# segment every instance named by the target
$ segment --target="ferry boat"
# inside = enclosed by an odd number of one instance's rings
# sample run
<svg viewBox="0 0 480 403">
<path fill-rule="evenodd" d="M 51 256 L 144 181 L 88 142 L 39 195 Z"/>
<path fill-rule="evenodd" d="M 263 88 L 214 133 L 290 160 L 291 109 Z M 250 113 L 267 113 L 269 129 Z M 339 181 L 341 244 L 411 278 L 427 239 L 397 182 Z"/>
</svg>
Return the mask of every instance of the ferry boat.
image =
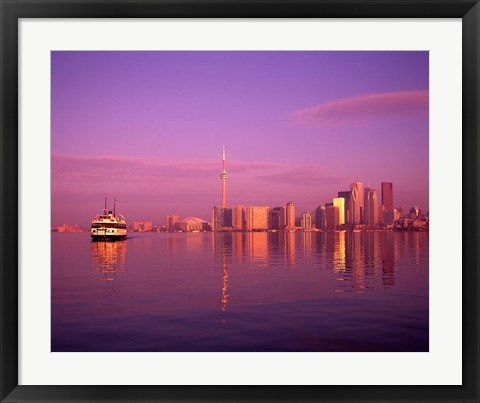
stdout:
<svg viewBox="0 0 480 403">
<path fill-rule="evenodd" d="M 113 212 L 107 209 L 107 199 L 105 196 L 105 207 L 102 213 L 98 214 L 92 221 L 91 228 L 91 235 L 92 241 L 103 241 L 110 240 L 112 241 L 125 239 L 127 236 L 127 227 L 125 218 L 123 215 L 116 213 L 116 199 L 114 199 L 114 207 Z"/>
</svg>

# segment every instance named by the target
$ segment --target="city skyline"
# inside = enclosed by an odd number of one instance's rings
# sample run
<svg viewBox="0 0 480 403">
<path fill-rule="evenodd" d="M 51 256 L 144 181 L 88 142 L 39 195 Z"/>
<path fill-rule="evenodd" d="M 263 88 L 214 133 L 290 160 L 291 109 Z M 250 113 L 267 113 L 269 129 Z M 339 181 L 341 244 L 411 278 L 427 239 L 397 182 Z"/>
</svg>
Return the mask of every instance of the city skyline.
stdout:
<svg viewBox="0 0 480 403">
<path fill-rule="evenodd" d="M 415 205 L 428 212 L 428 52 L 52 52 L 52 226 L 69 223 L 87 225 L 102 207 L 105 193 L 118 200 L 118 209 L 130 221 L 152 220 L 161 223 L 166 215 L 197 216 L 211 222 L 211 207 L 223 204 L 218 178 L 219 170 L 218 147 L 226 143 L 228 157 L 228 206 L 285 206 L 291 199 L 295 204 L 298 215 L 331 201 L 358 179 L 366 187 L 376 188 L 378 200 L 383 193 L 382 182 L 395 183 L 395 207 L 409 208 Z M 279 97 L 279 86 L 286 93 Z M 215 74 L 208 69 L 215 67 Z"/>
</svg>

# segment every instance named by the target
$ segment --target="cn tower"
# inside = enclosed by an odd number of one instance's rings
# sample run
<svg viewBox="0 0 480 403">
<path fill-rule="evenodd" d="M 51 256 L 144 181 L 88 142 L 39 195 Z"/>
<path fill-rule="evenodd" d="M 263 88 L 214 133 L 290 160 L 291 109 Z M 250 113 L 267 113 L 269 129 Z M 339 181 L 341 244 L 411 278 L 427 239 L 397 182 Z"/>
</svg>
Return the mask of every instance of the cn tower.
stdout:
<svg viewBox="0 0 480 403">
<path fill-rule="evenodd" d="M 225 209 L 226 207 L 226 186 L 227 172 L 225 168 L 225 145 L 223 145 L 222 156 L 222 170 L 220 176 L 220 177 L 222 181 L 222 208 Z"/>
</svg>

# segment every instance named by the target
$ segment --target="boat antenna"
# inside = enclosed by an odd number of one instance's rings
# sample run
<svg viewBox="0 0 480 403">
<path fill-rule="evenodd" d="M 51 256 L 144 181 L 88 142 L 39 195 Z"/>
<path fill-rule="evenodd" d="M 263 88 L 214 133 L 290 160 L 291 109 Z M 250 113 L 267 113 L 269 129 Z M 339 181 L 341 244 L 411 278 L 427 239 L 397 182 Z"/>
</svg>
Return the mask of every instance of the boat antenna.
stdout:
<svg viewBox="0 0 480 403">
<path fill-rule="evenodd" d="M 114 199 L 114 203 L 113 216 L 116 217 L 116 201 L 117 201 L 115 197 Z"/>
<path fill-rule="evenodd" d="M 104 214 L 108 213 L 107 212 L 107 195 L 105 192 L 105 199 Z"/>
</svg>

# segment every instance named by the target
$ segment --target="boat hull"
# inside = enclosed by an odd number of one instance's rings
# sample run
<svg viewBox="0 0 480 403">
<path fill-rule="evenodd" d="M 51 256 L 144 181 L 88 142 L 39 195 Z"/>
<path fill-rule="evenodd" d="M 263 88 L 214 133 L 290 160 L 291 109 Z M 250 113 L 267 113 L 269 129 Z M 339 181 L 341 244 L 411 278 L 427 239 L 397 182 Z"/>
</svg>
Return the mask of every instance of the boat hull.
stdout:
<svg viewBox="0 0 480 403">
<path fill-rule="evenodd" d="M 103 235 L 91 234 L 92 241 L 116 241 L 123 240 L 127 238 L 127 235 Z"/>
</svg>

